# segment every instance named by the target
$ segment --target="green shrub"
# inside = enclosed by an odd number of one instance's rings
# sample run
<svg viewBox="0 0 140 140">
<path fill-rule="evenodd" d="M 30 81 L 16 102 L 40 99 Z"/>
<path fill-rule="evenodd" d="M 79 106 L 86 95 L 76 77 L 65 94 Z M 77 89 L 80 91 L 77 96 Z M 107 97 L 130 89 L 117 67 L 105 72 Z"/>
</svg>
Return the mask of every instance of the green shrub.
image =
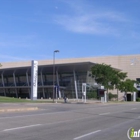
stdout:
<svg viewBox="0 0 140 140">
<path fill-rule="evenodd" d="M 140 98 L 137 98 L 136 101 L 139 102 L 140 102 Z"/>
<path fill-rule="evenodd" d="M 87 93 L 87 97 L 88 99 L 95 98 L 97 99 L 97 91 L 91 91 Z"/>
<path fill-rule="evenodd" d="M 114 99 L 112 98 L 116 99 L 117 97 L 117 95 L 116 94 L 108 93 L 108 96 L 109 100 Z"/>
</svg>

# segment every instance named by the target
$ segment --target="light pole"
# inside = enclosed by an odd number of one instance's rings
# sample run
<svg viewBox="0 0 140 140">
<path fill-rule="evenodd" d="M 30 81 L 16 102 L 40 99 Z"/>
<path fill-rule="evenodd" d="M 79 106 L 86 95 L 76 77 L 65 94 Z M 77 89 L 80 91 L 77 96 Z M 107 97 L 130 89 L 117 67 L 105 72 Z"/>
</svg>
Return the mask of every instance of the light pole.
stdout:
<svg viewBox="0 0 140 140">
<path fill-rule="evenodd" d="M 55 50 L 53 53 L 53 103 L 54 101 L 55 89 L 55 53 L 58 53 L 59 51 L 60 50 Z M 57 95 L 57 92 L 56 93 Z M 57 96 L 56 97 L 57 99 Z M 56 101 L 57 103 L 57 100 Z"/>
</svg>

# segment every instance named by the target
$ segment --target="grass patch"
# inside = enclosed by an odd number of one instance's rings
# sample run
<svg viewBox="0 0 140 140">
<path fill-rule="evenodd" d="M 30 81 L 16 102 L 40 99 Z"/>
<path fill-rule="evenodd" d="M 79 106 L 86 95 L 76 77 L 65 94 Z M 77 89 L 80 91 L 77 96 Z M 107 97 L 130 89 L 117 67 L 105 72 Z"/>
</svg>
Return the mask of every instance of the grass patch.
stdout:
<svg viewBox="0 0 140 140">
<path fill-rule="evenodd" d="M 50 100 L 36 100 L 34 101 L 26 99 L 21 99 L 10 97 L 8 97 L 0 96 L 0 103 L 51 103 L 54 101 Z"/>
</svg>

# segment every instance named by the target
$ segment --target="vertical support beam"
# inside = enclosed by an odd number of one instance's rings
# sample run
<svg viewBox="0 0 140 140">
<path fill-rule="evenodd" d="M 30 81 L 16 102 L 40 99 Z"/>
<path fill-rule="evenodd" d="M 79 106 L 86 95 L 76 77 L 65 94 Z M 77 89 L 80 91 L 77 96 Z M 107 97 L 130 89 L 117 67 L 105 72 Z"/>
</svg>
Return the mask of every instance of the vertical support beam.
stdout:
<svg viewBox="0 0 140 140">
<path fill-rule="evenodd" d="M 47 77 L 45 73 L 44 77 L 45 79 L 45 83 L 48 83 L 47 82 Z M 43 82 L 43 84 L 44 84 L 44 83 Z M 46 84 L 46 85 L 47 85 L 48 84 Z"/>
<path fill-rule="evenodd" d="M 3 73 L 1 74 L 2 82 L 3 87 L 5 87 L 4 80 Z"/>
<path fill-rule="evenodd" d="M 106 104 L 107 100 L 107 91 L 104 91 L 104 101 Z"/>
<path fill-rule="evenodd" d="M 40 73 L 41 77 L 41 81 L 43 87 L 44 85 L 42 72 L 42 69 Z M 42 88 L 43 94 L 43 98 L 45 98 L 45 96 L 44 87 Z"/>
<path fill-rule="evenodd" d="M 5 73 L 3 71 L 1 75 L 2 80 L 2 84 L 4 88 L 5 88 L 4 78 L 3 74 Z M 5 97 L 6 95 L 5 89 L 3 89 L 4 93 Z"/>
<path fill-rule="evenodd" d="M 56 71 L 57 81 L 58 88 L 59 98 L 61 98 L 61 93 L 60 89 L 59 78 L 58 71 Z"/>
<path fill-rule="evenodd" d="M 136 92 L 133 92 L 133 101 L 136 102 Z"/>
<path fill-rule="evenodd" d="M 16 96 L 18 99 L 18 95 L 16 85 L 16 80 L 15 76 L 15 72 L 14 70 L 13 75 L 14 84 L 15 88 Z"/>
<path fill-rule="evenodd" d="M 16 88 L 16 81 L 15 76 L 15 72 L 13 72 L 13 75 L 14 85 Z"/>
<path fill-rule="evenodd" d="M 28 71 L 27 69 L 26 74 L 27 86 L 29 87 L 30 85 L 29 84 L 29 80 Z M 29 97 L 31 98 L 31 96 L 30 89 L 28 88 Z"/>
<path fill-rule="evenodd" d="M 36 61 L 32 60 L 32 61 L 31 65 L 32 63 L 31 71 L 31 99 L 33 100 L 37 100 L 37 95 L 38 83 L 37 85 L 38 81 L 38 61 Z"/>
<path fill-rule="evenodd" d="M 73 70 L 74 77 L 74 81 L 75 89 L 76 98 L 78 101 L 78 97 L 77 86 L 77 82 L 76 77 L 75 70 Z"/>
<path fill-rule="evenodd" d="M 6 82 L 7 86 L 9 86 L 9 82 L 8 77 L 4 77 L 6 78 Z"/>
<path fill-rule="evenodd" d="M 82 83 L 82 102 L 84 97 L 84 101 L 86 104 L 86 88 L 87 84 L 86 83 Z"/>
<path fill-rule="evenodd" d="M 133 92 L 133 101 L 136 102 L 136 97 L 137 99 L 136 95 L 136 92 Z M 134 86 L 137 90 L 137 85 L 138 84 L 134 83 Z"/>
<path fill-rule="evenodd" d="M 17 79 L 18 77 L 18 85 L 20 82 L 20 77 L 18 75 Z"/>
<path fill-rule="evenodd" d="M 53 101 L 54 103 L 55 93 L 55 52 L 53 52 Z"/>
<path fill-rule="evenodd" d="M 3 71 L 1 75 L 3 87 L 5 87 L 4 78 L 3 73 Z"/>
<path fill-rule="evenodd" d="M 27 70 L 26 74 L 27 86 L 29 86 L 29 81 L 28 70 Z"/>
</svg>

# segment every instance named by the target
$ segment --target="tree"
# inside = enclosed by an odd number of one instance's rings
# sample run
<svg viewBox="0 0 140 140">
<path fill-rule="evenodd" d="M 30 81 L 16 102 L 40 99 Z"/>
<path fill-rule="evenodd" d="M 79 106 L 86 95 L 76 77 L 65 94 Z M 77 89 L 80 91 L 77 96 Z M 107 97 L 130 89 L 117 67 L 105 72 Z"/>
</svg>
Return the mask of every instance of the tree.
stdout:
<svg viewBox="0 0 140 140">
<path fill-rule="evenodd" d="M 92 75 L 95 79 L 97 83 L 103 85 L 107 91 L 107 95 L 108 93 L 108 89 L 112 89 L 116 88 L 117 90 L 117 99 L 118 97 L 118 92 L 120 85 L 125 78 L 127 77 L 127 73 L 119 71 L 119 70 L 113 68 L 109 65 L 103 64 L 96 64 L 96 65 L 92 67 L 91 72 L 92 70 Z"/>
<path fill-rule="evenodd" d="M 117 100 L 119 100 L 119 91 L 118 93 L 119 87 L 120 85 L 123 80 L 127 77 L 127 73 L 119 71 L 116 71 L 115 76 L 114 74 L 112 81 L 112 85 L 113 83 L 115 87 L 117 90 Z"/>
<path fill-rule="evenodd" d="M 137 81 L 129 79 L 125 79 L 127 80 L 121 82 L 118 88 L 120 88 L 118 89 L 122 92 L 128 93 L 126 92 L 134 92 L 138 90 L 134 87 L 134 83 L 137 83 Z"/>
<path fill-rule="evenodd" d="M 116 75 L 117 71 L 116 73 L 117 70 L 114 69 L 109 65 L 103 63 L 101 64 L 97 64 L 91 68 L 92 73 L 92 77 L 94 77 L 96 82 L 99 84 L 103 85 L 107 91 L 108 94 L 108 89 L 114 89 L 114 82 L 113 80 L 117 79 Z"/>
</svg>

